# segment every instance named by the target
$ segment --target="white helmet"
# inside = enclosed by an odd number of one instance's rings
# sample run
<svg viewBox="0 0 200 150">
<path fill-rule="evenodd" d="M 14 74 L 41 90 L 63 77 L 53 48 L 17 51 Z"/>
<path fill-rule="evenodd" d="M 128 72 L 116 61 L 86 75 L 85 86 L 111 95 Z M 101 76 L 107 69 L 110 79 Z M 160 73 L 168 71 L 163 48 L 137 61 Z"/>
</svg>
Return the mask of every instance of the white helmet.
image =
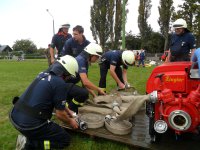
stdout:
<svg viewBox="0 0 200 150">
<path fill-rule="evenodd" d="M 70 28 L 70 24 L 68 23 L 61 25 L 60 29 L 61 28 L 68 28 L 69 29 Z"/>
<path fill-rule="evenodd" d="M 123 51 L 122 56 L 122 60 L 125 65 L 133 65 L 133 64 L 135 60 L 135 56 L 133 52 L 134 51 L 127 50 L 125 51 Z"/>
<path fill-rule="evenodd" d="M 84 50 L 88 53 L 92 55 L 94 55 L 101 56 L 103 52 L 103 51 L 100 45 L 99 44 L 91 43 L 87 46 L 86 46 Z"/>
<path fill-rule="evenodd" d="M 173 27 L 176 29 L 177 28 L 187 28 L 187 24 L 185 20 L 183 19 L 178 19 L 173 23 Z"/>
<path fill-rule="evenodd" d="M 75 58 L 69 55 L 64 55 L 66 56 L 60 57 L 60 59 L 58 61 L 66 70 L 70 74 L 74 76 L 76 76 L 76 74 L 78 71 L 78 64 Z"/>
</svg>

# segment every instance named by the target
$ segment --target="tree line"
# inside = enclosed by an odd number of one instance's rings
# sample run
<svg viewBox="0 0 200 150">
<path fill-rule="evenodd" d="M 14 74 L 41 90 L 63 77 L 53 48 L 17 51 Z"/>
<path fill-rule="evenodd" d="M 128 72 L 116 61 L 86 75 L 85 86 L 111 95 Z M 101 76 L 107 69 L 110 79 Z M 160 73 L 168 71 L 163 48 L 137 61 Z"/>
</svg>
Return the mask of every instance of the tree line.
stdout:
<svg viewBox="0 0 200 150">
<path fill-rule="evenodd" d="M 160 32 L 154 32 L 150 24 L 148 24 L 148 19 L 151 14 L 152 0 L 139 0 L 138 15 L 138 27 L 140 32 L 138 35 L 134 35 L 131 31 L 126 34 L 126 49 L 136 49 L 145 48 L 149 53 L 162 52 L 169 48 L 169 43 L 171 32 L 171 26 L 174 21 L 179 18 L 185 19 L 188 24 L 188 29 L 193 33 L 196 38 L 196 42 L 197 46 L 200 46 L 200 4 L 200 0 L 183 0 L 183 4 L 178 6 L 178 11 L 175 11 L 173 4 L 173 0 L 160 0 L 158 8 L 159 14 L 158 23 L 160 27 Z M 122 36 L 122 12 L 123 0 L 93 0 L 93 6 L 91 6 L 91 30 L 94 38 L 96 42 L 100 44 L 104 49 L 120 49 L 120 45 L 121 45 L 120 41 Z M 130 11 L 126 8 L 126 15 Z M 128 0 L 125 0 L 126 5 L 128 5 Z"/>
<path fill-rule="evenodd" d="M 148 53 L 158 53 L 168 49 L 169 48 L 169 44 L 172 26 L 172 24 L 176 19 L 181 18 L 185 19 L 188 25 L 188 29 L 195 35 L 197 47 L 200 47 L 200 0 L 182 0 L 183 4 L 179 5 L 177 11 L 175 11 L 175 7 L 173 5 L 173 0 L 160 0 L 158 8 L 159 16 L 157 21 L 160 27 L 160 31 L 158 32 L 153 31 L 152 26 L 147 22 L 151 14 L 152 2 L 151 0 L 139 0 L 138 13 L 138 27 L 140 32 L 137 36 L 131 32 L 126 33 L 126 49 L 135 49 L 135 50 L 143 48 L 147 50 Z M 102 46 L 104 50 L 115 49 L 120 49 L 121 45 L 122 35 L 122 12 L 123 0 L 93 0 L 93 4 L 90 9 L 91 21 L 90 19 L 91 25 L 90 29 L 91 29 L 94 40 Z M 22 50 L 26 53 L 34 53 L 37 48 L 33 42 L 29 40 L 17 40 L 13 46 L 13 50 L 16 51 Z M 127 15 L 129 11 L 126 7 L 125 14 L 126 21 Z M 128 5 L 128 0 L 125 0 L 126 6 Z M 42 47 L 40 50 L 44 50 Z"/>
</svg>

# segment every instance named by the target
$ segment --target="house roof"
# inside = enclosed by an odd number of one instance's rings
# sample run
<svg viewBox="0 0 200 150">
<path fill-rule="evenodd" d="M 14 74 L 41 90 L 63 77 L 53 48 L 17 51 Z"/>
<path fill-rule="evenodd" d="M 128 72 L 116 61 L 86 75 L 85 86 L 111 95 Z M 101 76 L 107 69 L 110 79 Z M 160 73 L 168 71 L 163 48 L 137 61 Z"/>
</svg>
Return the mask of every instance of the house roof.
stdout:
<svg viewBox="0 0 200 150">
<path fill-rule="evenodd" d="M 9 47 L 11 46 L 5 45 L 0 45 L 0 53 L 7 51 L 9 51 L 9 52 L 13 50 Z"/>
</svg>

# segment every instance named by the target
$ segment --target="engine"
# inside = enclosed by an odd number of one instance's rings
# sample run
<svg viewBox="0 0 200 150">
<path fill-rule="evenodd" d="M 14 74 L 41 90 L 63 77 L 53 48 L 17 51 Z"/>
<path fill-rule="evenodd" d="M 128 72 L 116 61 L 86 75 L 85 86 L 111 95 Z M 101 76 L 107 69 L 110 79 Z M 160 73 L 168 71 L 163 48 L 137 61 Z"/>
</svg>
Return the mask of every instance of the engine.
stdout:
<svg viewBox="0 0 200 150">
<path fill-rule="evenodd" d="M 165 63 L 155 68 L 152 72 L 147 82 L 146 89 L 147 94 L 150 94 L 150 100 L 146 104 L 146 113 L 149 118 L 149 132 L 152 142 L 155 142 L 159 140 L 161 134 L 164 134 L 169 128 L 174 131 L 176 135 L 180 135 L 185 132 L 198 133 L 198 129 L 200 126 L 200 78 L 198 72 L 198 67 L 190 63 L 192 62 L 168 62 L 170 63 Z"/>
</svg>

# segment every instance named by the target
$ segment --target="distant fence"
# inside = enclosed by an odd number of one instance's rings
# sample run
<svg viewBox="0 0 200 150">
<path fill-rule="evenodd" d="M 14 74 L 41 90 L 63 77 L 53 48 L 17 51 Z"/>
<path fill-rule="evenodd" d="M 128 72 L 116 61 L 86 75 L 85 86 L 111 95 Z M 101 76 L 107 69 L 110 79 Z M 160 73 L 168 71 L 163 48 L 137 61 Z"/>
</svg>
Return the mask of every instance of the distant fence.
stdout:
<svg viewBox="0 0 200 150">
<path fill-rule="evenodd" d="M 13 56 L 4 55 L 0 55 L 0 59 L 12 59 L 16 60 L 23 59 L 46 59 L 46 56 L 44 55 L 39 56 L 37 55 L 25 55 L 22 57 L 23 56 L 19 56 L 11 55 Z"/>
<path fill-rule="evenodd" d="M 26 56 L 26 54 L 24 58 L 27 59 L 46 59 L 46 56 L 45 55 L 39 56 Z"/>
<path fill-rule="evenodd" d="M 146 55 L 145 59 L 148 60 L 152 60 L 156 61 L 160 60 L 161 57 L 163 53 L 145 53 L 145 57 Z M 22 58 L 27 59 L 46 59 L 46 55 L 39 55 L 41 56 L 37 55 L 24 55 L 24 57 Z M 13 56 L 15 55 L 11 56 L 5 55 L 0 55 L 0 59 L 17 59 L 22 57 L 20 56 Z"/>
</svg>

